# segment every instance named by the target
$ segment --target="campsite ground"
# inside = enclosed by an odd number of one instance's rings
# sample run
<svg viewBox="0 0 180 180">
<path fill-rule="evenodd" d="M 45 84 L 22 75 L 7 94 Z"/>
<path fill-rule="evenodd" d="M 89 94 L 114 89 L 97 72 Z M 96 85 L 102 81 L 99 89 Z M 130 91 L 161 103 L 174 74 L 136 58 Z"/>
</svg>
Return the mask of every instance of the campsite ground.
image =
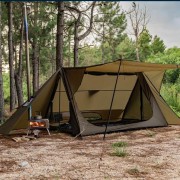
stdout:
<svg viewBox="0 0 180 180">
<path fill-rule="evenodd" d="M 0 179 L 4 180 L 9 179 L 17 180 L 40 179 L 57 180 L 55 179 L 66 180 L 73 179 L 79 180 L 86 179 L 91 180 L 95 179 L 99 180 L 110 179 L 155 179 L 159 180 L 164 179 L 180 179 L 180 126 L 171 126 L 169 127 L 148 129 L 124 132 L 108 134 L 105 141 L 102 140 L 102 135 L 87 136 L 81 140 L 62 133 L 52 133 L 50 137 L 44 132 L 40 134 L 40 138 L 26 142 L 16 142 L 12 140 L 12 137 L 6 137 L 0 136 L 0 150 L 1 154 L 0 159 Z M 112 147 L 112 144 L 118 142 L 119 147 Z"/>
</svg>

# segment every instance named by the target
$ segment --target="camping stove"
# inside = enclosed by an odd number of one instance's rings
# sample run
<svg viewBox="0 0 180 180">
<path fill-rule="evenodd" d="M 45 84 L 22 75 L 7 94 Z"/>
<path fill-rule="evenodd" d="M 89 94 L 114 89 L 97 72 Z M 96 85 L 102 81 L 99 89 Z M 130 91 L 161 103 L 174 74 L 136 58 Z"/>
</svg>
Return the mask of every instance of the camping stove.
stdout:
<svg viewBox="0 0 180 180">
<path fill-rule="evenodd" d="M 29 125 L 27 135 L 33 131 L 34 135 L 37 136 L 38 136 L 38 135 L 40 131 L 40 130 L 45 129 L 46 129 L 49 135 L 50 135 L 49 128 L 49 120 L 47 119 L 34 119 L 29 121 Z"/>
</svg>

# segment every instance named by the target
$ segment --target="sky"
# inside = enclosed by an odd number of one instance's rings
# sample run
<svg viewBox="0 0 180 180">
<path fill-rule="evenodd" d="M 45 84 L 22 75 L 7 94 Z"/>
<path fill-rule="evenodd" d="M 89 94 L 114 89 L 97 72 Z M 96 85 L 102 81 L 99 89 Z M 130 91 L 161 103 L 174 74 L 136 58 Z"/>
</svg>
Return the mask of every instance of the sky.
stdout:
<svg viewBox="0 0 180 180">
<path fill-rule="evenodd" d="M 142 8 L 146 7 L 147 11 L 147 13 L 150 17 L 150 20 L 147 27 L 151 35 L 154 36 L 156 35 L 161 38 L 164 42 L 167 48 L 170 48 L 175 46 L 180 47 L 180 1 L 133 1 L 139 4 L 140 8 Z M 132 1 L 121 1 L 120 3 L 123 9 L 127 10 L 131 7 Z"/>
</svg>

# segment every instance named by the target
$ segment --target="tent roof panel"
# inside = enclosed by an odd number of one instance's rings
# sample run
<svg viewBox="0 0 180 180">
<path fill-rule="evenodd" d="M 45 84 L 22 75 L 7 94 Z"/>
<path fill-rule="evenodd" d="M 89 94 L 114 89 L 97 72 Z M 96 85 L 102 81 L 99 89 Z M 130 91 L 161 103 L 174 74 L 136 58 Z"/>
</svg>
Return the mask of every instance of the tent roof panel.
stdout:
<svg viewBox="0 0 180 180">
<path fill-rule="evenodd" d="M 142 62 L 133 61 L 129 61 L 121 60 L 123 61 L 117 60 L 119 61 L 114 61 L 114 62 L 101 65 L 92 66 L 88 67 L 86 67 L 86 72 L 101 72 L 114 73 L 118 72 L 119 64 L 120 63 L 121 63 L 120 72 L 129 73 L 141 72 L 158 71 L 163 71 L 169 69 L 175 69 L 180 68 L 180 66 L 179 65 L 165 64 L 146 63 Z"/>
</svg>

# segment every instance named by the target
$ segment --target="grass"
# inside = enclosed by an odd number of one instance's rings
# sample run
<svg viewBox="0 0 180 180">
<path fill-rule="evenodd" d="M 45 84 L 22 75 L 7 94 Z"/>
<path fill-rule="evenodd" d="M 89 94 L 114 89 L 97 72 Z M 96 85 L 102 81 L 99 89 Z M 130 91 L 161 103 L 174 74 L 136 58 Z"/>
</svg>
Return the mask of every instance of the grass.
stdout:
<svg viewBox="0 0 180 180">
<path fill-rule="evenodd" d="M 127 149 L 121 148 L 114 148 L 113 156 L 114 155 L 115 156 L 122 157 L 126 157 L 128 154 L 126 150 Z"/>
<path fill-rule="evenodd" d="M 113 150 L 113 151 L 112 155 L 115 156 L 122 157 L 126 157 L 128 154 L 125 148 L 125 146 L 126 148 L 128 144 L 126 142 L 120 141 L 121 142 L 116 142 L 112 144 Z"/>
<path fill-rule="evenodd" d="M 126 147 L 128 145 L 127 142 L 119 141 L 121 142 L 116 142 L 112 144 L 112 147 L 115 147 L 113 148 L 118 147 Z"/>
</svg>

